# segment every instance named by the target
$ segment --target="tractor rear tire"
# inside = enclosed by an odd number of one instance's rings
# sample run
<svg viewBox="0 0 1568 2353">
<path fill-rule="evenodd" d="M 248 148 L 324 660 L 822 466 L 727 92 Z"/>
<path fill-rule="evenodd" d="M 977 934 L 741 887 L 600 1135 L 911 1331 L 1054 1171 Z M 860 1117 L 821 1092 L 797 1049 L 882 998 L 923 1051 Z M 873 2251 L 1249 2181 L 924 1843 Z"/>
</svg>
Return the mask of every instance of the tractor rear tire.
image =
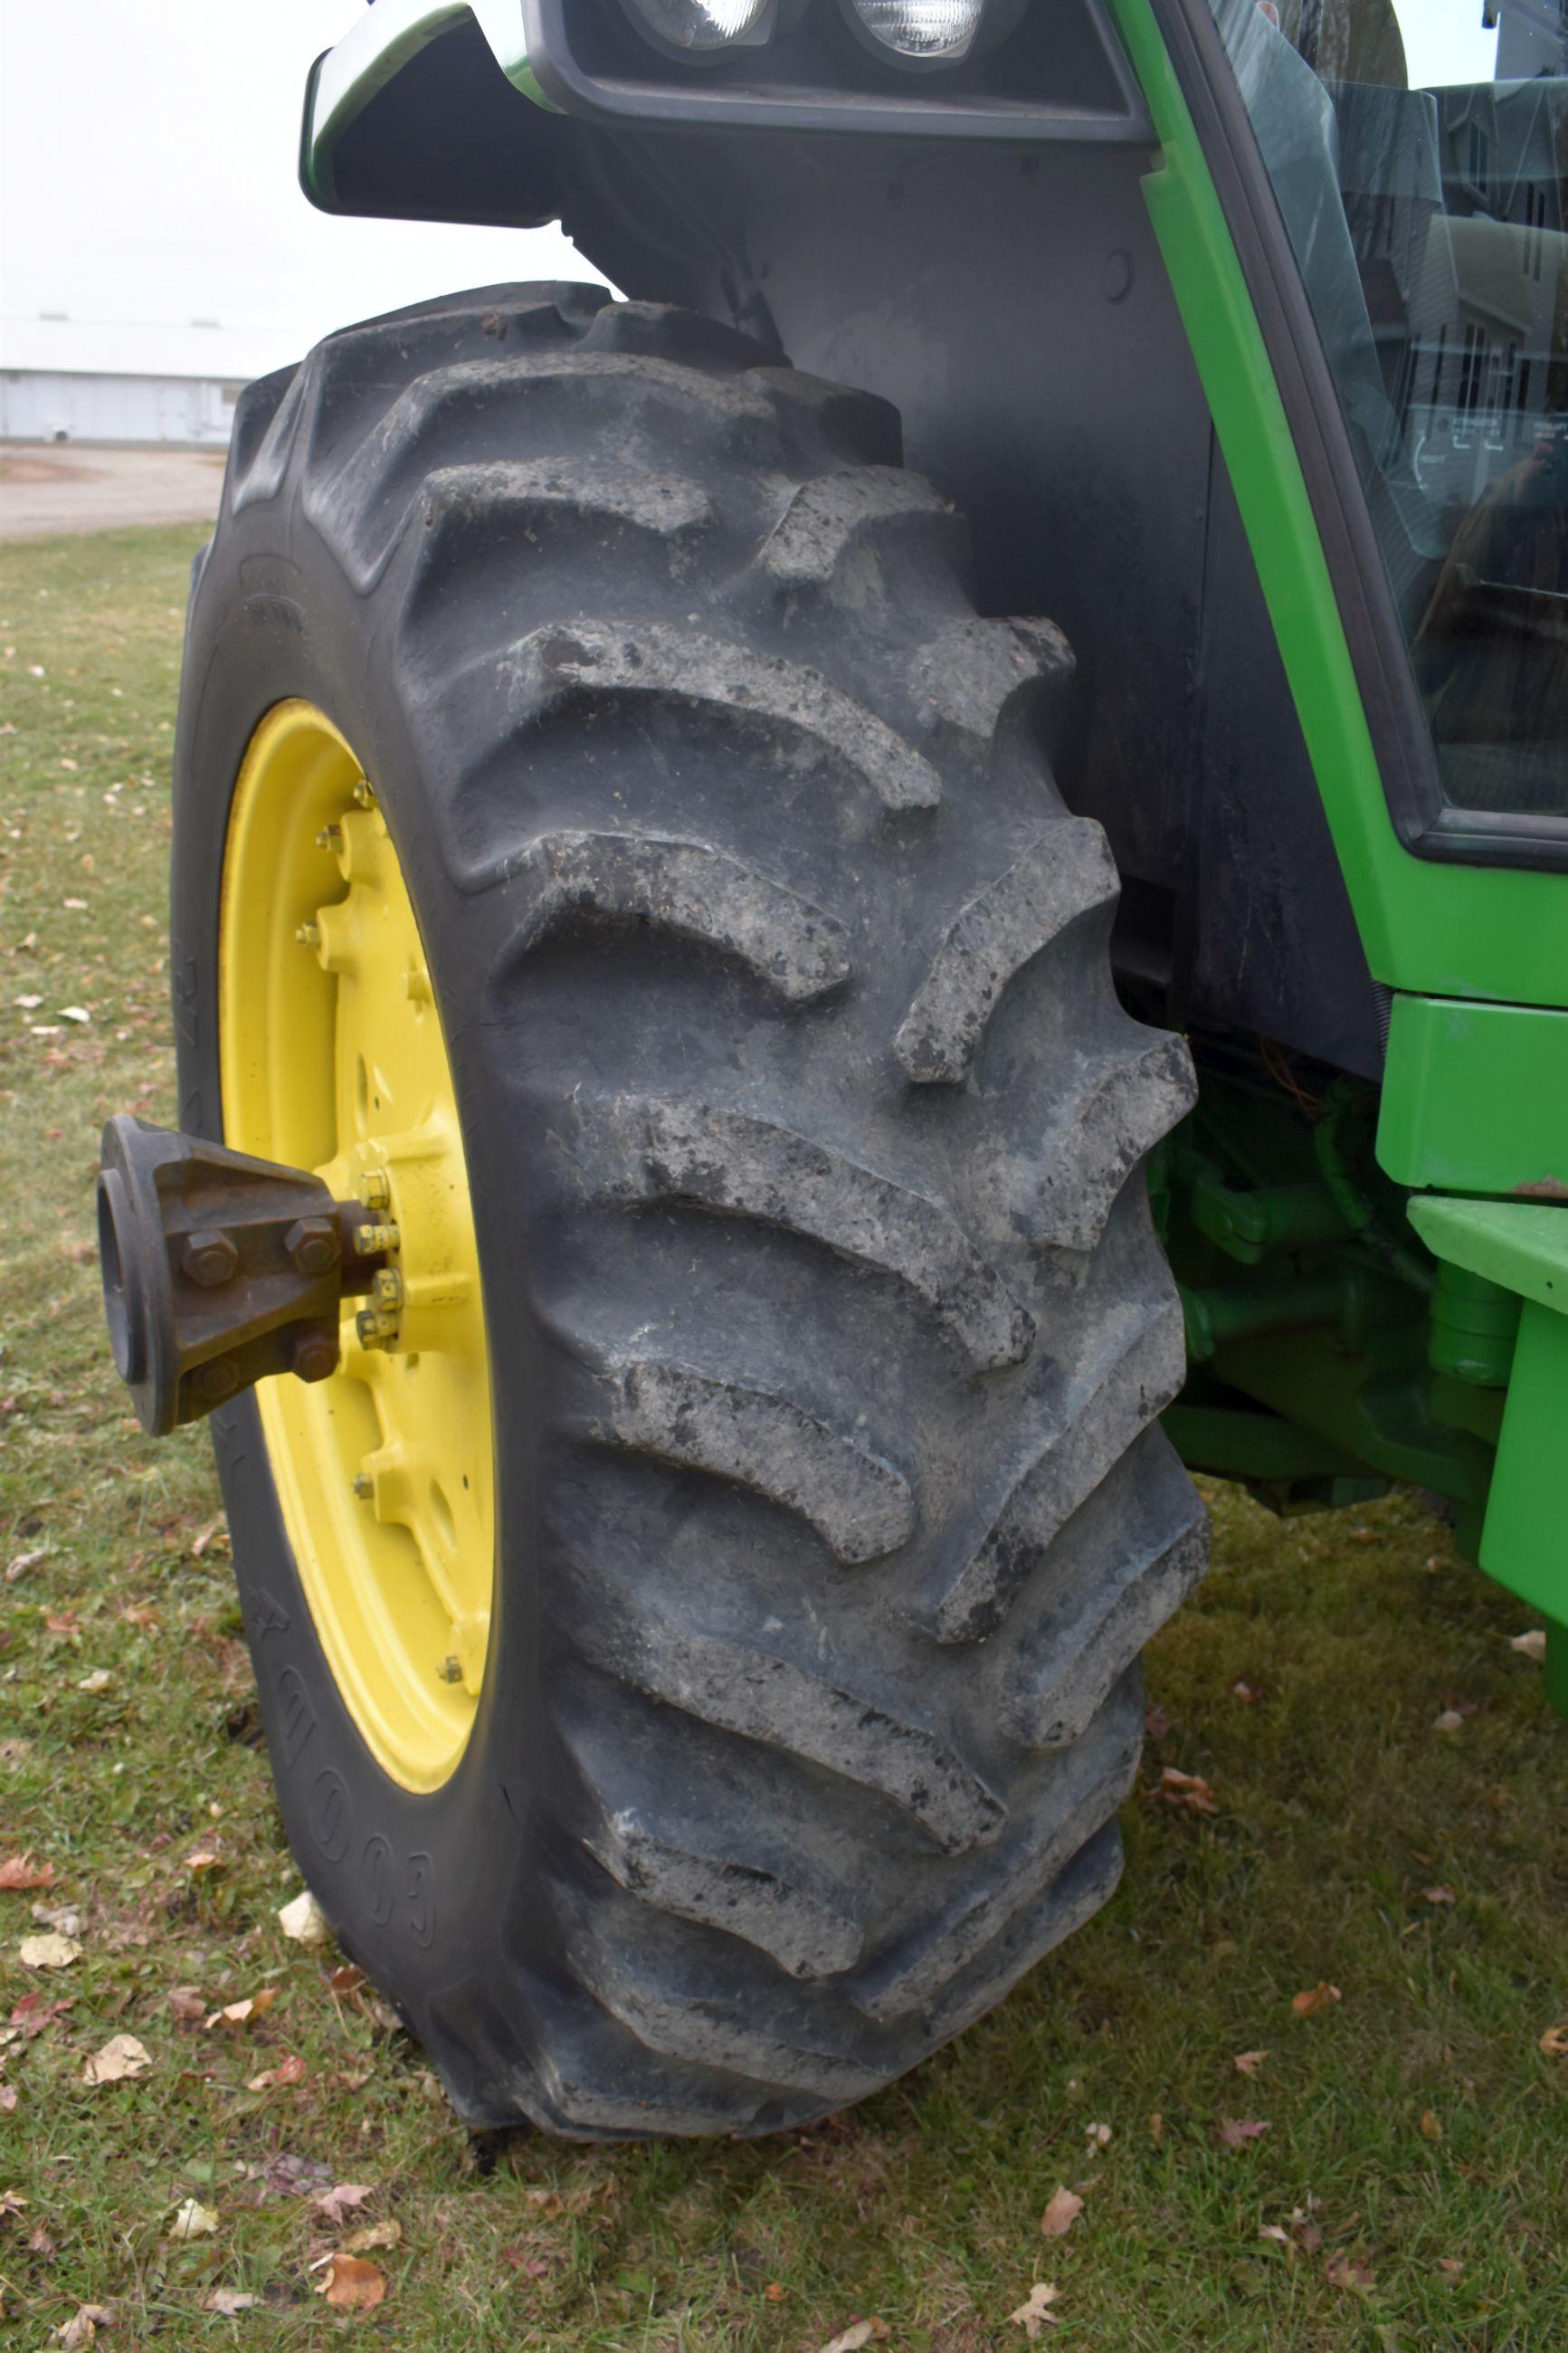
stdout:
<svg viewBox="0 0 1568 2353">
<path fill-rule="evenodd" d="M 378 1765 L 326 1660 L 290 1548 L 254 1398 L 216 1417 L 216 1445 L 278 1791 L 291 1845 L 333 1928 L 428 2049 L 462 2117 L 584 2137 L 765 2133 L 799 2126 L 884 2086 L 973 2021 L 1112 1893 L 1143 1725 L 1138 1651 L 1203 1570 L 1205 1514 L 1155 1419 L 1184 1377 L 1182 1317 L 1149 1214 L 1142 1163 L 1192 1100 L 1186 1048 L 1120 1008 L 1107 954 L 1117 881 L 1100 829 L 1065 810 L 1046 753 L 1072 657 L 1049 623 L 978 616 L 963 527 L 936 491 L 901 468 L 899 418 L 886 402 L 800 375 L 721 325 L 574 286 L 457 294 L 343 332 L 242 398 L 216 533 L 194 581 L 176 765 L 174 954 L 184 1124 L 219 1140 L 225 829 L 243 750 L 268 710 L 300 697 L 331 716 L 372 778 L 412 897 L 461 1116 L 489 1335 L 499 1523 L 489 1644 L 468 1744 L 439 1788 L 409 1789 Z"/>
</svg>

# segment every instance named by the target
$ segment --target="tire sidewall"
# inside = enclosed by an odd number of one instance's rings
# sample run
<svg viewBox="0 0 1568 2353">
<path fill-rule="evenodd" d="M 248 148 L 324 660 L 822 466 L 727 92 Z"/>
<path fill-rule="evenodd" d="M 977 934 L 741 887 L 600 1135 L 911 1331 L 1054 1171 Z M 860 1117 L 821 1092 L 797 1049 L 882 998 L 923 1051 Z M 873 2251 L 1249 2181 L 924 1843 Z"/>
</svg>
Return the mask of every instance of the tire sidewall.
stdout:
<svg viewBox="0 0 1568 2353">
<path fill-rule="evenodd" d="M 347 1711 L 320 1641 L 285 1525 L 253 1395 L 213 1415 L 215 1447 L 280 1810 L 293 1853 L 346 1951 L 361 1960 L 440 2057 L 460 2106 L 462 2053 L 440 2026 L 465 2008 L 464 1986 L 481 1987 L 538 1943 L 541 1907 L 525 1881 L 530 1840 L 520 1834 L 532 1804 L 549 1731 L 538 1698 L 531 1581 L 516 1568 L 531 1555 L 530 1430 L 539 1375 L 521 1271 L 488 1207 L 507 1199 L 502 1079 L 482 1014 L 489 973 L 502 934 L 493 912 L 450 881 L 413 741 L 385 583 L 361 597 L 298 511 L 298 492 L 288 486 L 275 498 L 225 515 L 193 581 L 174 768 L 171 940 L 181 1125 L 216 1143 L 223 1138 L 218 1016 L 222 880 L 226 829 L 240 765 L 256 726 L 273 706 L 295 697 L 315 703 L 344 734 L 374 783 L 410 891 L 451 1063 L 475 1214 L 489 1335 L 496 1452 L 498 1566 L 485 1677 L 472 1735 L 449 1780 L 431 1794 L 410 1793 L 381 1768 Z"/>
</svg>

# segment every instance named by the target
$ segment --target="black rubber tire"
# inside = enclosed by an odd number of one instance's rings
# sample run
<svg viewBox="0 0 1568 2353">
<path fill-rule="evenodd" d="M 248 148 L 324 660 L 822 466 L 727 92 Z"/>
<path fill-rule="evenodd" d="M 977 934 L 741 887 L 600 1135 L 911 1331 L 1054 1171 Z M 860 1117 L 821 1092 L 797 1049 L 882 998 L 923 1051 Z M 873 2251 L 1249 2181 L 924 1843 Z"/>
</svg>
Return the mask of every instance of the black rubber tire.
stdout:
<svg viewBox="0 0 1568 2353">
<path fill-rule="evenodd" d="M 1100 828 L 1064 812 L 1043 745 L 1072 658 L 1049 624 L 977 618 L 963 528 L 935 491 L 900 470 L 899 419 L 885 403 L 793 374 L 727 328 L 568 286 L 458 294 L 339 334 L 241 401 L 219 525 L 194 585 L 178 746 L 174 897 L 184 1122 L 216 1137 L 218 882 L 232 779 L 251 729 L 284 696 L 310 697 L 344 730 L 375 784 L 411 885 L 461 1103 L 491 1336 L 500 1526 L 496 1616 L 474 1736 L 445 1788 L 415 1798 L 379 1772 L 343 1711 L 301 1599 L 251 1400 L 217 1418 L 217 1449 L 282 1811 L 297 1857 L 336 1930 L 428 2047 L 463 2117 L 587 2136 L 770 2132 L 859 2099 L 949 2040 L 1110 1894 L 1142 1729 L 1137 1652 L 1202 1570 L 1202 1507 L 1153 1419 L 1183 1377 L 1183 1331 L 1140 1165 L 1191 1099 L 1186 1050 L 1119 1008 L 1106 952 L 1117 881 Z"/>
</svg>

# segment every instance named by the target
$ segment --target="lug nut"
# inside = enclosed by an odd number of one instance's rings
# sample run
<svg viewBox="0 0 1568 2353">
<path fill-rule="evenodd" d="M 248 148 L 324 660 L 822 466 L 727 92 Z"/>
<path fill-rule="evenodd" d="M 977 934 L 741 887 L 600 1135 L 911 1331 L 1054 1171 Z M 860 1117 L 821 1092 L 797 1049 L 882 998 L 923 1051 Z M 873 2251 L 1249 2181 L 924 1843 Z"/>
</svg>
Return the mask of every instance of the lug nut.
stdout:
<svg viewBox="0 0 1568 2353">
<path fill-rule="evenodd" d="M 333 823 L 321 828 L 315 836 L 316 846 L 322 850 L 336 852 L 342 849 L 342 832 L 340 825 Z"/>
<path fill-rule="evenodd" d="M 318 1382 L 330 1377 L 338 1368 L 339 1352 L 336 1341 L 322 1333 L 309 1333 L 299 1335 L 294 1342 L 291 1354 L 291 1368 L 297 1377 L 307 1382 Z"/>
<path fill-rule="evenodd" d="M 332 1225 L 325 1219 L 296 1220 L 285 1236 L 285 1248 L 295 1267 L 302 1273 L 312 1276 L 323 1274 L 338 1262 L 341 1253 L 340 1239 Z"/>
<path fill-rule="evenodd" d="M 394 1223 L 368 1223 L 353 1229 L 353 1246 L 357 1254 L 363 1257 L 380 1255 L 397 1249 L 400 1242 L 399 1228 Z"/>
<path fill-rule="evenodd" d="M 377 1212 L 385 1210 L 390 1205 L 391 1191 L 389 1179 L 384 1169 L 373 1168 L 363 1173 L 358 1181 L 356 1188 L 357 1197 L 366 1208 Z"/>
<path fill-rule="evenodd" d="M 354 1475 L 351 1482 L 353 1493 L 360 1500 L 369 1500 L 374 1494 L 374 1481 L 368 1473 L 361 1472 Z"/>
<path fill-rule="evenodd" d="M 298 925 L 295 934 L 296 941 L 300 944 L 310 947 L 318 947 L 321 940 L 320 924 L 313 920 L 309 920 Z"/>
<path fill-rule="evenodd" d="M 231 1238 L 220 1229 L 194 1232 L 186 1238 L 182 1253 L 182 1267 L 190 1279 L 205 1287 L 216 1287 L 227 1282 L 236 1271 L 238 1261 L 237 1250 Z"/>
<path fill-rule="evenodd" d="M 377 1271 L 374 1280 L 374 1294 L 378 1307 L 383 1313 L 395 1313 L 404 1304 L 405 1290 L 402 1277 L 395 1270 L 384 1269 Z"/>
<path fill-rule="evenodd" d="M 218 1401 L 231 1394 L 238 1385 L 238 1372 L 232 1361 L 225 1356 L 209 1361 L 195 1374 L 195 1385 L 204 1397 Z"/>
<path fill-rule="evenodd" d="M 353 797 L 354 801 L 362 809 L 375 807 L 376 795 L 368 779 L 362 776 L 353 786 Z"/>
<path fill-rule="evenodd" d="M 398 1335 L 398 1321 L 396 1314 L 375 1310 L 361 1310 L 356 1316 L 356 1331 L 360 1345 L 367 1351 L 387 1349 L 393 1345 Z"/>
<path fill-rule="evenodd" d="M 439 1672 L 441 1680 L 449 1684 L 459 1683 L 462 1679 L 462 1669 L 459 1660 L 454 1655 L 448 1655 L 442 1662 Z"/>
</svg>

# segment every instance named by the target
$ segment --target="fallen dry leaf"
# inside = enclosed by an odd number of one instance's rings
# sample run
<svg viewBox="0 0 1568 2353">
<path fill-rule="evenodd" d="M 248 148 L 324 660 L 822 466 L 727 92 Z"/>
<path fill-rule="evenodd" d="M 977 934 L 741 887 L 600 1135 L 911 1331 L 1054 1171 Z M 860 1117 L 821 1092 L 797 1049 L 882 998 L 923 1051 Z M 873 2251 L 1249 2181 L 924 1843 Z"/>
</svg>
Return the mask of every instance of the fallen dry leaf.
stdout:
<svg viewBox="0 0 1568 2353">
<path fill-rule="evenodd" d="M 176 2021 L 181 2024 L 194 2024 L 201 2022 L 206 2014 L 206 2000 L 201 1989 L 194 1986 L 183 1985 L 171 1989 L 167 1996 L 168 2006 Z"/>
<path fill-rule="evenodd" d="M 880 2319 L 874 2317 L 861 2320 L 852 2325 L 820 2348 L 820 2353 L 860 2353 L 860 2349 L 871 2343 L 886 2341 L 890 2334 L 888 2325 Z"/>
<path fill-rule="evenodd" d="M 247 2088 L 253 2092 L 260 2092 L 274 2088 L 285 2088 L 302 2081 L 307 2072 L 305 2059 L 295 2054 L 288 2054 L 275 2066 L 263 2071 L 247 2080 Z"/>
<path fill-rule="evenodd" d="M 342 2183 L 316 2195 L 312 2201 L 317 2211 L 330 2222 L 340 2223 L 374 2195 L 374 2185 Z"/>
<path fill-rule="evenodd" d="M 1239 2152 L 1266 2134 L 1269 2127 L 1268 2121 L 1220 2118 L 1214 2126 L 1214 2136 L 1218 2145 L 1234 2152 Z"/>
<path fill-rule="evenodd" d="M 261 2299 L 253 2294 L 221 2288 L 214 2288 L 204 2300 L 204 2308 L 224 2316 L 236 2316 L 260 2306 Z"/>
<path fill-rule="evenodd" d="M 306 1947 L 315 1947 L 326 1943 L 330 1935 L 329 1926 L 313 1894 L 308 1888 L 279 1909 L 277 1916 L 285 1936 Z"/>
<path fill-rule="evenodd" d="M 1329 2258 L 1324 2266 L 1324 2275 L 1330 2284 L 1347 2291 L 1359 2292 L 1375 2288 L 1375 2276 L 1370 2265 L 1340 2253 Z"/>
<path fill-rule="evenodd" d="M 1164 2121 L 1162 2112 L 1154 2111 L 1150 2114 L 1148 2119 L 1148 2127 L 1152 2144 L 1156 2147 L 1161 2146 L 1163 2142 Z"/>
<path fill-rule="evenodd" d="M 1429 2108 L 1424 2111 L 1419 2120 L 1419 2129 L 1422 2136 L 1432 2142 L 1443 2138 L 1443 2126 L 1434 2111 Z"/>
<path fill-rule="evenodd" d="M 347 2253 L 335 2253 L 326 2258 L 315 2284 L 316 2290 L 335 2309 L 350 2311 L 369 2311 L 381 2304 L 387 2294 L 387 2277 L 375 2264 Z"/>
<path fill-rule="evenodd" d="M 1254 2077 L 1269 2054 L 1267 2049 L 1258 2049 L 1234 2054 L 1233 2064 L 1236 2072 L 1247 2077 Z"/>
<path fill-rule="evenodd" d="M 1265 1694 L 1263 1688 L 1245 1679 L 1238 1679 L 1230 1688 L 1232 1695 L 1246 1704 L 1257 1704 L 1264 1698 Z"/>
<path fill-rule="evenodd" d="M 1085 2127 L 1085 2137 L 1094 2148 L 1103 2148 L 1109 2145 L 1112 2137 L 1112 2128 L 1105 2123 L 1092 2123 Z"/>
<path fill-rule="evenodd" d="M 223 1867 L 224 1857 L 216 1848 L 203 1848 L 195 1851 L 184 1858 L 184 1868 L 195 1875 Z"/>
<path fill-rule="evenodd" d="M 1311 2017 L 1325 2009 L 1340 2003 L 1342 2000 L 1341 1989 L 1326 1980 L 1321 1980 L 1314 1987 L 1292 1996 L 1291 2006 L 1294 2014 L 1300 2018 Z"/>
<path fill-rule="evenodd" d="M 1173 1766 L 1166 1766 L 1162 1768 L 1160 1786 L 1152 1794 L 1156 1800 L 1208 1815 L 1217 1814 L 1220 1807 L 1210 1786 L 1203 1777 L 1187 1773 Z"/>
<path fill-rule="evenodd" d="M 1568 2025 L 1560 2025 L 1548 2028 L 1539 2039 L 1538 2047 L 1543 2054 L 1551 2058 L 1568 2057 Z"/>
<path fill-rule="evenodd" d="M 110 1671 L 100 1668 L 92 1671 L 79 1681 L 77 1688 L 89 1694 L 98 1694 L 108 1688 L 113 1679 Z"/>
<path fill-rule="evenodd" d="M 47 1889 L 54 1883 L 56 1874 L 52 1863 L 37 1864 L 30 1853 L 0 1857 L 0 1892 L 21 1893 Z"/>
<path fill-rule="evenodd" d="M 177 2241 L 187 2241 L 216 2234 L 219 2228 L 219 2218 L 214 2211 L 204 2206 L 195 2198 L 188 2198 L 178 2207 L 170 2228 L 169 2237 Z"/>
<path fill-rule="evenodd" d="M 1466 1718 L 1460 1712 L 1450 1708 L 1443 1711 L 1434 1722 L 1433 1729 L 1446 1735 L 1455 1734 L 1463 1728 Z"/>
<path fill-rule="evenodd" d="M 345 2242 L 343 2252 L 356 2255 L 393 2248 L 400 2243 L 403 2236 L 401 2223 L 394 2218 L 365 2226 L 352 2233 Z"/>
<path fill-rule="evenodd" d="M 1546 1631 L 1542 1629 L 1533 1629 L 1509 1639 L 1509 1645 L 1511 1650 L 1539 1663 L 1544 1662 L 1547 1644 Z"/>
<path fill-rule="evenodd" d="M 1084 2198 L 1065 2186 L 1058 2186 L 1048 2202 L 1041 2220 L 1040 2228 L 1041 2235 L 1048 2239 L 1058 2238 L 1066 2234 L 1084 2210 Z"/>
<path fill-rule="evenodd" d="M 266 2014 L 277 1999 L 277 1988 L 269 1986 L 262 1988 L 256 1996 L 242 1999 L 214 2010 L 205 2017 L 205 2031 L 210 2031 L 220 2026 L 237 2028 L 254 2021 Z"/>
<path fill-rule="evenodd" d="M 1031 2286 L 1026 2302 L 1007 2316 L 1008 2323 L 1021 2327 L 1031 2342 L 1038 2341 L 1044 2327 L 1058 2325 L 1058 2317 L 1047 2308 L 1058 2299 L 1059 2290 L 1053 2284 L 1037 2282 Z"/>
<path fill-rule="evenodd" d="M 1452 1888 L 1439 1884 L 1427 1887 L 1422 1890 L 1423 1899 L 1432 1905 L 1438 1906 L 1454 1905 L 1457 1901 L 1456 1893 Z"/>
<path fill-rule="evenodd" d="M 1163 1740 L 1174 1727 L 1176 1720 L 1170 1716 L 1162 1705 L 1156 1703 L 1145 1710 L 1145 1734 L 1148 1738 L 1157 1741 Z"/>
<path fill-rule="evenodd" d="M 1437 2258 L 1436 2267 L 1448 2278 L 1450 2282 L 1457 2280 L 1463 2273 L 1465 2266 L 1462 2259 L 1451 2258 Z"/>
<path fill-rule="evenodd" d="M 1292 2244 L 1290 2234 L 1284 2227 L 1277 2224 L 1266 2223 L 1260 2227 L 1258 2234 L 1261 2238 L 1289 2246 Z"/>
<path fill-rule="evenodd" d="M 153 2064 L 152 2057 L 142 2043 L 133 2035 L 123 2033 L 113 2037 L 84 2062 L 82 2081 L 89 2084 L 100 2084 L 136 2078 L 149 2072 Z"/>
<path fill-rule="evenodd" d="M 49 1969 L 69 1967 L 80 1957 L 83 1947 L 76 1937 L 55 1932 L 23 1938 L 18 1948 L 18 1957 L 25 1967 L 36 1969 Z"/>
<path fill-rule="evenodd" d="M 20 2031 L 28 2041 L 43 2032 L 75 2006 L 74 2000 L 68 1998 L 50 2001 L 42 1991 L 36 1991 L 22 1997 L 10 2013 L 10 2023 Z"/>
<path fill-rule="evenodd" d="M 215 1543 L 224 1546 L 227 1545 L 227 1529 L 226 1517 L 220 1514 L 205 1525 L 194 1540 L 191 1548 L 193 1557 L 201 1558 Z"/>
<path fill-rule="evenodd" d="M 57 2341 L 70 2353 L 97 2340 L 99 2330 L 112 2327 L 115 2316 L 113 2307 L 86 2304 L 68 2320 L 58 2327 L 55 2333 Z"/>
</svg>

